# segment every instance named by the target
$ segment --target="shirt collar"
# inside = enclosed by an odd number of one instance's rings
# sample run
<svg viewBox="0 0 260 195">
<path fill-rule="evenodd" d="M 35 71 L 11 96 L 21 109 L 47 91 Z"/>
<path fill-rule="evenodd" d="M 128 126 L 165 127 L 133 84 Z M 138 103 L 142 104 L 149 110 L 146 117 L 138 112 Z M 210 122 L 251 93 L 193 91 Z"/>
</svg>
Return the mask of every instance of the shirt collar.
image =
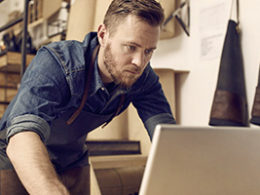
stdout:
<svg viewBox="0 0 260 195">
<path fill-rule="evenodd" d="M 91 90 L 91 94 L 89 95 L 95 94 L 99 89 L 104 88 L 105 88 L 104 84 L 103 83 L 99 72 L 98 63 L 98 56 L 97 54 L 94 65 L 94 70 L 92 79 Z"/>
</svg>

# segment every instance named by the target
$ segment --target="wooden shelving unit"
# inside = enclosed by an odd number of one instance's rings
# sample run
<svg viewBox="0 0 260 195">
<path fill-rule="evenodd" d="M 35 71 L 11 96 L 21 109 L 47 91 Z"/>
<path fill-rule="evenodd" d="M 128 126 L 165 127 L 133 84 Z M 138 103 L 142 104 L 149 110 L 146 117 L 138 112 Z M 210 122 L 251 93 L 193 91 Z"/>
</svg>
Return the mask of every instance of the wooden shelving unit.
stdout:
<svg viewBox="0 0 260 195">
<path fill-rule="evenodd" d="M 15 73 L 20 73 L 21 65 L 21 54 L 17 52 L 7 52 L 7 53 L 1 56 L 0 57 L 0 70 L 1 72 L 5 72 L 10 73 L 8 72 Z M 34 55 L 27 54 L 26 59 L 26 66 L 28 66 L 28 65 L 31 61 L 34 56 Z"/>
<path fill-rule="evenodd" d="M 20 82 L 21 59 L 21 54 L 16 52 L 7 52 L 7 53 L 1 56 L 0 57 L 0 118 L 1 118 L 8 105 L 15 95 L 16 95 L 17 91 L 17 87 Z M 27 55 L 26 60 L 26 65 L 28 66 L 34 56 L 35 55 Z"/>
</svg>

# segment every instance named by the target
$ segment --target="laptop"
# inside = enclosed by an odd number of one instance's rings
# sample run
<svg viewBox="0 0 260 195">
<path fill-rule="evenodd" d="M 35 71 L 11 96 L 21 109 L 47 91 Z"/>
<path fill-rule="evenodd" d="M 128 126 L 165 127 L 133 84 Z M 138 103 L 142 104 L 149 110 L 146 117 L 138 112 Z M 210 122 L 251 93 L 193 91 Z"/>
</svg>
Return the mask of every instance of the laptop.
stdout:
<svg viewBox="0 0 260 195">
<path fill-rule="evenodd" d="M 187 127 L 175 125 L 158 125 L 156 128 L 146 166 L 139 193 L 141 195 L 260 195 L 260 130 L 255 128 L 239 127 Z"/>
</svg>

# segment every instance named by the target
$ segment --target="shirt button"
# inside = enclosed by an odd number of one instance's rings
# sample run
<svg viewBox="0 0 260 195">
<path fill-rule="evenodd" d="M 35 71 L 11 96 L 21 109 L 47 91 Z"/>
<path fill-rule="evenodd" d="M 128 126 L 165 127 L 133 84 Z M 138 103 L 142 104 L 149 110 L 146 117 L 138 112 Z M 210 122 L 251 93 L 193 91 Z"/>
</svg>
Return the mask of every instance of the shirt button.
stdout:
<svg viewBox="0 0 260 195">
<path fill-rule="evenodd" d="M 102 89 L 100 90 L 105 91 L 105 88 L 103 87 L 100 88 Z"/>
</svg>

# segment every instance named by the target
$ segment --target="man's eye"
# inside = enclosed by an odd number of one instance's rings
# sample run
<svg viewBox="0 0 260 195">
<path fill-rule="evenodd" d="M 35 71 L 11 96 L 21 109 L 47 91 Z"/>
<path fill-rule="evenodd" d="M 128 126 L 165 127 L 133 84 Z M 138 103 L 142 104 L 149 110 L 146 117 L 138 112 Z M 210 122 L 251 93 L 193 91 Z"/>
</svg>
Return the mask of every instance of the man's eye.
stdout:
<svg viewBox="0 0 260 195">
<path fill-rule="evenodd" d="M 134 46 L 128 45 L 127 48 L 129 51 L 135 51 L 136 47 Z"/>
<path fill-rule="evenodd" d="M 145 55 L 149 55 L 153 53 L 153 50 L 151 49 L 146 49 L 145 51 Z"/>
</svg>

